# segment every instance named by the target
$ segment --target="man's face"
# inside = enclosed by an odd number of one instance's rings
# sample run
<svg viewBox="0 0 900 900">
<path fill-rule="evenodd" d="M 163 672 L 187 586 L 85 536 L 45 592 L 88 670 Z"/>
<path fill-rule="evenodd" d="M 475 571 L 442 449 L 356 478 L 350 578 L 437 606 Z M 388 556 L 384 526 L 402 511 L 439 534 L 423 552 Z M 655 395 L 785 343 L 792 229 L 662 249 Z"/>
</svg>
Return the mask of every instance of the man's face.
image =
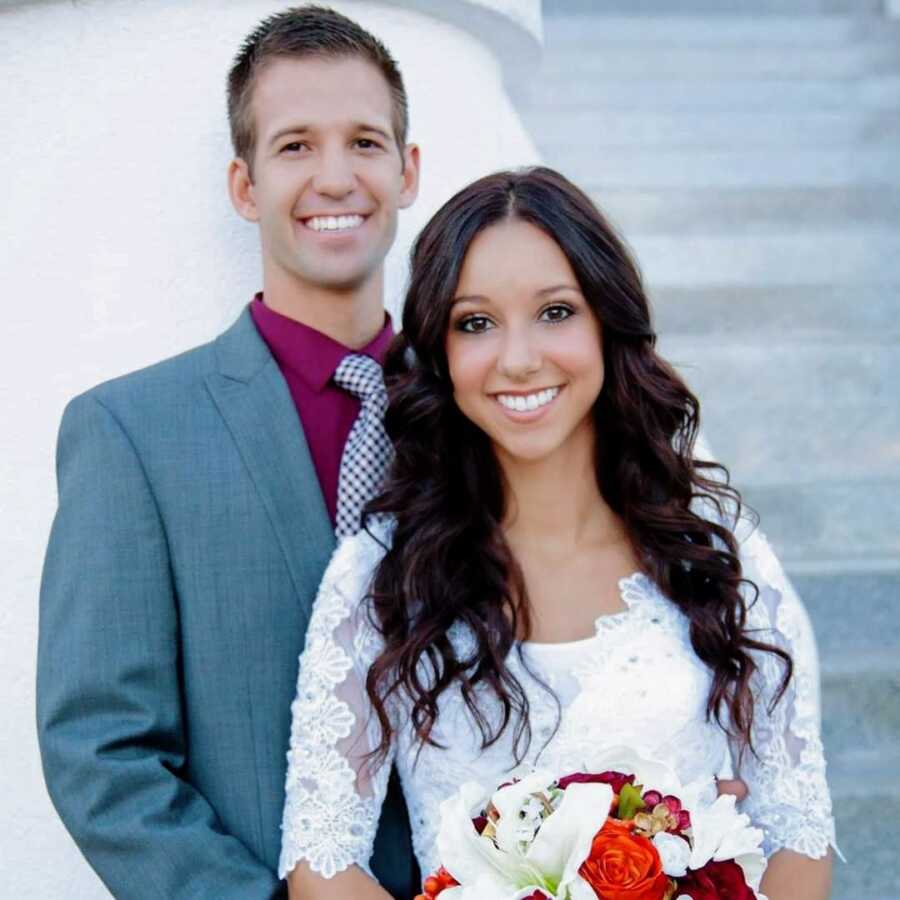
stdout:
<svg viewBox="0 0 900 900">
<path fill-rule="evenodd" d="M 267 283 L 341 291 L 357 290 L 381 274 L 383 262 L 395 238 L 398 210 L 412 204 L 418 188 L 418 148 L 398 148 L 392 126 L 392 103 L 389 85 L 376 67 L 362 58 L 335 58 L 275 59 L 257 75 L 251 104 L 257 136 L 252 179 L 246 178 L 244 203 L 235 202 L 243 216 L 259 223 Z"/>
</svg>

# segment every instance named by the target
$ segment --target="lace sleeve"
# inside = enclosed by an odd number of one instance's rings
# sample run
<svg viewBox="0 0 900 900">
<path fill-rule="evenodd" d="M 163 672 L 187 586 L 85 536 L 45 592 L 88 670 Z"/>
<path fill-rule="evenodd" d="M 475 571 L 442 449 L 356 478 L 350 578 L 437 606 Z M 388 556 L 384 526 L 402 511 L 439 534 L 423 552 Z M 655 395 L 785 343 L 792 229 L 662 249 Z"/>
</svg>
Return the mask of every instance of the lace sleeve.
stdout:
<svg viewBox="0 0 900 900">
<path fill-rule="evenodd" d="M 817 650 L 809 617 L 765 537 L 742 520 L 736 531 L 745 575 L 759 587 L 759 601 L 749 606 L 748 625 L 763 641 L 777 645 L 791 654 L 794 666 L 793 677 L 783 698 L 771 709 L 784 670 L 782 661 L 772 653 L 754 654 L 759 667 L 753 686 L 755 701 L 753 742 L 757 757 L 748 748 L 738 769 L 750 792 L 742 808 L 765 833 L 764 847 L 767 856 L 781 849 L 789 849 L 812 858 L 822 858 L 830 845 L 837 850 L 831 800 L 825 774 L 825 761 L 820 732 L 820 692 Z"/>
<path fill-rule="evenodd" d="M 381 732 L 366 695 L 365 682 L 368 669 L 380 650 L 381 636 L 369 621 L 363 600 L 383 548 L 365 532 L 340 543 L 328 567 L 314 604 L 299 669 L 296 697 L 291 706 L 292 719 L 279 869 L 282 878 L 302 860 L 306 860 L 312 869 L 327 879 L 355 864 L 371 875 L 369 863 L 394 752 L 373 772 L 364 755 L 378 745 Z"/>
</svg>

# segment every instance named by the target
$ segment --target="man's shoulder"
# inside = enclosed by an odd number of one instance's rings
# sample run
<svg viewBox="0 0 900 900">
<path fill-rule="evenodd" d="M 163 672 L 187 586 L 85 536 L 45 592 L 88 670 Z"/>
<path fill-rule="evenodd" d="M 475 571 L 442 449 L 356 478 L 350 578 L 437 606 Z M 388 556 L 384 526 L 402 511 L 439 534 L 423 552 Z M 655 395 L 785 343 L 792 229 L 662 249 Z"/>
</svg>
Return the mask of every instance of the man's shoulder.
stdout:
<svg viewBox="0 0 900 900">
<path fill-rule="evenodd" d="M 81 397 L 94 399 L 106 405 L 133 401 L 142 395 L 158 395 L 159 390 L 168 392 L 189 386 L 204 379 L 214 368 L 214 340 L 150 365 L 105 381 L 84 392 Z"/>
<path fill-rule="evenodd" d="M 173 412 L 176 405 L 207 397 L 206 384 L 208 377 L 221 371 L 221 343 L 226 340 L 233 342 L 241 339 L 239 331 L 243 330 L 246 341 L 247 323 L 242 316 L 237 323 L 210 341 L 160 361 L 100 383 L 74 398 L 69 405 L 76 406 L 98 403 L 111 411 L 131 417 L 136 413 L 159 409 Z"/>
</svg>

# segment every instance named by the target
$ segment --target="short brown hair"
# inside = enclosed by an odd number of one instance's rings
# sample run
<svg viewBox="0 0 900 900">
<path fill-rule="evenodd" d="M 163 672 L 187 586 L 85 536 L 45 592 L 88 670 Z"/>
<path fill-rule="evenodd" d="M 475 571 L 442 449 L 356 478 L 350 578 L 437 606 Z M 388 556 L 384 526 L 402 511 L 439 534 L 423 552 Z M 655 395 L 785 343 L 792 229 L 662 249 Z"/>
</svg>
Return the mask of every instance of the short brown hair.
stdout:
<svg viewBox="0 0 900 900">
<path fill-rule="evenodd" d="M 257 138 L 251 107 L 255 77 L 264 65 L 274 59 L 283 57 L 296 58 L 310 57 L 329 58 L 359 57 L 373 64 L 383 75 L 390 89 L 392 100 L 392 124 L 395 138 L 402 157 L 408 131 L 408 102 L 401 74 L 396 62 L 382 42 L 355 22 L 332 9 L 316 5 L 290 8 L 264 19 L 244 41 L 229 72 L 227 84 L 228 114 L 234 152 L 251 167 Z"/>
</svg>

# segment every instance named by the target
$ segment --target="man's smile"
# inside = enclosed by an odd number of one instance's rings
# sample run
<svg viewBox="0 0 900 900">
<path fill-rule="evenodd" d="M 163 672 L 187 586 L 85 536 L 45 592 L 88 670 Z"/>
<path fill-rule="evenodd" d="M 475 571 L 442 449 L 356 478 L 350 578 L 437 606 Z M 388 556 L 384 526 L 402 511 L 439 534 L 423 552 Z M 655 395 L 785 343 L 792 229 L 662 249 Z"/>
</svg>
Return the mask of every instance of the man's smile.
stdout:
<svg viewBox="0 0 900 900">
<path fill-rule="evenodd" d="M 349 214 L 327 215 L 318 215 L 301 218 L 303 225 L 311 230 L 318 232 L 344 232 L 353 230 L 362 226 L 368 217 L 354 212 Z"/>
</svg>

